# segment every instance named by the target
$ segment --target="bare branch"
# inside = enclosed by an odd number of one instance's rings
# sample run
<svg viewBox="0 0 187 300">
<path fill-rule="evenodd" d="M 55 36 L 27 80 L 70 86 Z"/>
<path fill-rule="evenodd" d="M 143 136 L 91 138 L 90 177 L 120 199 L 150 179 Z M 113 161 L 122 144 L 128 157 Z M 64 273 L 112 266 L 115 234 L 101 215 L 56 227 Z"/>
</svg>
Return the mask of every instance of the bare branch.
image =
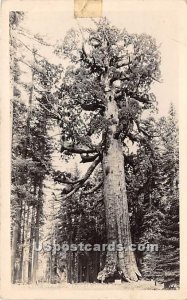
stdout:
<svg viewBox="0 0 187 300">
<path fill-rule="evenodd" d="M 44 105 L 40 102 L 39 101 L 39 105 L 41 105 L 43 109 L 45 109 L 49 114 L 54 116 L 56 118 L 54 119 L 60 120 L 60 116 L 59 116 L 55 113 L 46 108 L 45 105 Z"/>
<path fill-rule="evenodd" d="M 63 152 L 64 150 L 72 153 L 77 154 L 95 153 L 98 151 L 94 148 L 92 149 L 88 148 L 84 148 L 73 146 L 65 146 L 64 143 L 61 147 L 61 151 Z"/>
<path fill-rule="evenodd" d="M 92 193 L 96 191 L 103 185 L 103 181 L 100 181 L 102 182 L 98 182 L 100 183 L 98 184 L 89 190 L 85 191 L 82 191 L 83 196 L 84 195 L 87 195 Z"/>
<path fill-rule="evenodd" d="M 100 158 L 97 158 L 88 169 L 86 173 L 80 181 L 75 187 L 73 190 L 63 197 L 60 199 L 64 200 L 68 198 L 74 194 L 77 190 L 83 186 L 83 185 L 91 175 L 95 169 L 96 167 L 100 162 Z"/>
<path fill-rule="evenodd" d="M 78 191 L 81 186 L 80 182 L 78 185 L 77 183 L 77 186 L 70 192 L 66 195 L 61 198 L 63 200 L 65 200 L 71 196 L 77 191 Z"/>
<path fill-rule="evenodd" d="M 151 79 L 159 83 L 163 83 L 162 79 L 161 81 L 157 79 L 152 76 L 150 76 Z"/>
<path fill-rule="evenodd" d="M 99 154 L 98 153 L 96 154 L 91 156 L 87 154 L 85 155 L 81 154 L 81 160 L 82 158 L 81 163 L 85 163 L 94 161 L 98 156 Z"/>
<path fill-rule="evenodd" d="M 68 179 L 70 178 L 66 176 L 64 172 L 61 172 L 61 174 L 59 174 L 55 177 L 55 174 L 54 177 L 54 181 L 60 183 L 66 184 L 70 184 L 73 185 L 81 182 L 83 180 L 81 179 L 74 180 Z M 57 172 L 59 173 L 59 171 Z"/>
<path fill-rule="evenodd" d="M 40 39 L 36 38 L 35 36 L 31 35 L 32 34 L 28 32 L 27 33 L 25 29 L 21 30 L 23 29 L 20 29 L 16 31 L 18 32 L 18 33 L 30 39 L 30 40 L 38 42 L 38 43 L 43 45 L 46 46 L 51 47 L 55 46 L 51 44 L 45 42 Z"/>
<path fill-rule="evenodd" d="M 100 157 L 96 158 L 95 160 L 88 169 L 86 173 L 82 179 L 81 182 L 85 182 L 90 176 L 92 174 L 96 167 L 100 162 Z"/>
<path fill-rule="evenodd" d="M 32 49 L 27 46 L 29 45 L 27 45 L 22 41 L 20 39 L 16 38 L 24 47 L 32 53 L 34 52 L 34 54 L 42 58 L 43 59 L 47 59 L 45 57 L 41 55 L 37 52 L 36 53 L 35 49 Z"/>
<path fill-rule="evenodd" d="M 29 67 L 29 68 L 37 73 L 39 73 L 43 75 L 45 72 L 44 67 L 43 70 L 36 69 L 38 68 L 26 62 L 21 58 L 16 60 L 24 64 Z"/>
</svg>

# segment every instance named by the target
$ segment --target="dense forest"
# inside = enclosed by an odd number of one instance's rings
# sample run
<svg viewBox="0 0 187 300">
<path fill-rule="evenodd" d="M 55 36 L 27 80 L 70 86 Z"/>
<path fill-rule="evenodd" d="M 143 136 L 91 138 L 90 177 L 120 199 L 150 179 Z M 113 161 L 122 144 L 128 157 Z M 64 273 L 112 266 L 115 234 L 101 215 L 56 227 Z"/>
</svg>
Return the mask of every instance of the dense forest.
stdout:
<svg viewBox="0 0 187 300">
<path fill-rule="evenodd" d="M 159 117 L 157 109 L 157 100 L 151 89 L 155 81 L 160 82 L 160 71 L 161 57 L 156 40 L 147 34 L 129 34 L 125 29 L 121 31 L 104 18 L 96 22 L 89 28 L 78 27 L 69 30 L 61 43 L 49 44 L 45 38 L 36 33 L 32 33 L 22 26 L 26 14 L 19 12 L 11 12 L 9 21 L 10 41 L 11 108 L 12 132 L 11 216 L 11 275 L 12 283 L 31 284 L 46 282 L 53 284 L 62 283 L 100 282 L 105 283 L 120 279 L 125 283 L 133 281 L 154 279 L 155 283 L 163 283 L 165 288 L 179 285 L 179 196 L 178 185 L 179 161 L 177 113 L 172 102 L 166 116 Z M 108 249 L 98 251 L 75 248 L 80 244 L 100 247 L 104 244 L 124 245 L 126 250 Z M 48 48 L 52 48 L 53 54 L 65 63 L 52 63 L 49 58 L 43 55 Z M 137 247 L 134 252 L 130 248 L 131 244 L 144 246 L 144 251 Z M 60 245 L 70 246 L 62 251 L 56 246 Z M 153 252 L 149 250 L 150 245 L 157 245 Z M 39 251 L 42 244 L 46 247 Z"/>
</svg>

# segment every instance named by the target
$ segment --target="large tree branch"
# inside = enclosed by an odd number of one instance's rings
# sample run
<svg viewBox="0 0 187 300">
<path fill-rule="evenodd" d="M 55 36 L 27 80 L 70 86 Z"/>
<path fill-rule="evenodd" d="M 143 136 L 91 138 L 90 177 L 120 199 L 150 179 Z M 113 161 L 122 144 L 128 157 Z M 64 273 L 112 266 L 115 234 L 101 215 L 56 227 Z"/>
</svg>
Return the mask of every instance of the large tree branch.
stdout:
<svg viewBox="0 0 187 300">
<path fill-rule="evenodd" d="M 151 101 L 149 99 L 148 95 L 139 95 L 136 93 L 129 91 L 126 89 L 125 90 L 126 96 L 128 96 L 142 103 L 147 104 L 151 103 Z"/>
<path fill-rule="evenodd" d="M 144 135 L 150 138 L 153 137 L 147 133 L 149 132 L 147 132 L 142 128 L 141 128 L 139 123 L 138 120 L 134 120 L 135 123 L 139 132 L 143 133 Z"/>
<path fill-rule="evenodd" d="M 82 160 L 81 159 L 81 163 L 85 163 L 94 161 L 98 156 L 100 154 L 96 153 L 98 154 L 92 155 L 91 156 L 87 154 L 85 155 L 82 154 L 80 155 Z"/>
<path fill-rule="evenodd" d="M 94 57 L 88 57 L 87 53 L 86 52 L 84 46 L 84 42 L 82 45 L 81 59 L 90 69 L 93 73 L 96 72 L 101 71 L 99 72 L 103 72 L 103 68 L 100 65 L 96 64 Z"/>
<path fill-rule="evenodd" d="M 103 104 L 96 99 L 90 100 L 90 103 L 87 103 L 83 100 L 85 99 L 80 99 L 80 100 L 76 98 L 75 100 L 81 107 L 83 109 L 87 111 L 97 111 L 95 110 L 100 109 L 105 110 L 105 108 L 104 104 Z"/>
<path fill-rule="evenodd" d="M 96 102 L 90 103 L 88 104 L 81 102 L 78 103 L 81 105 L 82 109 L 83 109 L 87 111 L 95 111 L 97 109 L 105 109 L 104 105 L 101 104 Z"/>
<path fill-rule="evenodd" d="M 76 146 L 67 146 L 63 144 L 62 143 L 61 149 L 62 153 L 63 151 L 67 151 L 74 154 L 89 154 L 93 153 L 92 154 L 97 152 L 97 149 L 93 147 L 93 149 L 88 148 L 84 148 Z"/>
<path fill-rule="evenodd" d="M 78 191 L 81 186 L 80 182 L 79 184 L 77 184 L 75 188 L 70 192 L 66 195 L 62 197 L 61 196 L 61 200 L 65 200 L 72 196 L 74 193 Z"/>
<path fill-rule="evenodd" d="M 75 186 L 73 190 L 63 197 L 62 196 L 62 200 L 64 200 L 68 198 L 73 195 L 76 191 L 82 187 L 85 182 L 86 182 L 93 172 L 97 166 L 100 162 L 100 158 L 97 158 L 88 169 L 85 175 L 84 175 L 82 179 L 80 179 L 79 183 Z"/>
<path fill-rule="evenodd" d="M 67 177 L 63 171 L 62 173 L 54 178 L 54 181 L 59 182 L 57 183 L 69 184 L 73 185 L 81 182 L 82 179 L 72 180 Z"/>
<path fill-rule="evenodd" d="M 96 191 L 103 185 L 103 181 L 102 181 L 97 184 L 97 185 L 90 189 L 86 191 L 85 191 L 80 192 L 84 195 L 87 195 L 92 193 Z"/>
<path fill-rule="evenodd" d="M 74 185 L 73 184 L 81 183 L 84 179 L 84 177 L 80 179 L 75 180 L 71 180 L 68 176 L 66 172 L 63 172 L 57 171 L 57 174 L 54 174 L 54 180 L 58 182 L 59 183 L 70 184 Z M 95 161 L 95 159 L 100 155 L 98 154 L 95 155 L 91 157 L 94 159 L 90 160 L 83 161 L 85 162 L 89 162 L 93 161 L 91 162 Z M 82 155 L 81 156 L 82 158 Z"/>
<path fill-rule="evenodd" d="M 81 182 L 85 182 L 90 176 L 93 172 L 98 164 L 99 164 L 101 160 L 100 161 L 100 157 L 96 158 L 95 160 L 88 169 L 86 173 L 82 179 Z"/>
</svg>

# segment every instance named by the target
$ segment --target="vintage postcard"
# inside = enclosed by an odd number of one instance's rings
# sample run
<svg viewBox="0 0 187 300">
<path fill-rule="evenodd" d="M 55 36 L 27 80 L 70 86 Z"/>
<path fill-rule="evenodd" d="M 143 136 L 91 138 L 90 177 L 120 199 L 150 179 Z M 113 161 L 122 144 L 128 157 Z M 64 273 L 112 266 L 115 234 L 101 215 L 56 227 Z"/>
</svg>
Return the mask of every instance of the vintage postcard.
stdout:
<svg viewBox="0 0 187 300">
<path fill-rule="evenodd" d="M 187 90 L 187 1 L 174 1 L 78 0 L 58 0 L 14 1 L 2 1 L 1 14 L 1 89 L 1 254 L 1 289 L 0 296 L 4 299 L 187 299 L 186 281 L 187 253 L 186 225 L 187 135 L 186 108 Z"/>
</svg>

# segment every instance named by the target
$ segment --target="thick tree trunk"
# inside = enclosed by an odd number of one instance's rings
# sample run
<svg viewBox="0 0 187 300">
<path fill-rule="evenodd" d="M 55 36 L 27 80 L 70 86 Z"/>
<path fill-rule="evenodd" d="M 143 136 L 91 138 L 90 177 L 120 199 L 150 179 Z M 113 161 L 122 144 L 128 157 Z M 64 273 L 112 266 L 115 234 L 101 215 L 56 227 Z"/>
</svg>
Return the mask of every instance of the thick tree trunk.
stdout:
<svg viewBox="0 0 187 300">
<path fill-rule="evenodd" d="M 35 229 L 34 240 L 36 248 L 37 250 L 39 246 L 39 234 L 41 214 L 42 198 L 42 194 L 43 194 L 42 190 L 43 184 L 42 179 L 40 179 L 39 186 L 38 195 L 38 199 L 36 207 L 36 216 Z M 32 283 L 37 283 L 37 279 L 38 263 L 38 255 L 39 255 L 38 251 L 34 250 L 33 257 L 33 270 L 32 279 Z"/>
<path fill-rule="evenodd" d="M 107 238 L 108 244 L 120 244 L 124 245 L 126 249 L 132 244 L 130 231 L 128 210 L 127 195 L 125 182 L 124 163 L 124 159 L 123 155 L 122 148 L 119 141 L 115 140 L 111 140 L 111 143 L 109 148 L 103 159 L 104 183 L 104 197 L 106 213 Z M 126 251 L 107 251 L 107 265 L 111 267 L 114 272 L 116 266 L 123 271 L 124 276 L 128 279 L 133 280 L 137 280 L 137 275 L 140 276 L 135 259 L 134 254 L 130 249 Z"/>
<path fill-rule="evenodd" d="M 68 283 L 72 283 L 72 253 L 70 250 L 68 253 Z"/>
<path fill-rule="evenodd" d="M 35 213 L 35 208 L 33 205 L 32 210 L 32 214 L 30 227 L 30 231 L 29 246 L 29 252 L 28 269 L 28 282 L 31 283 L 32 281 L 33 262 L 33 246 L 34 230 Z"/>
<path fill-rule="evenodd" d="M 76 283 L 78 282 L 78 267 L 77 269 L 78 266 L 77 253 L 73 252 L 73 282 Z"/>
<path fill-rule="evenodd" d="M 26 216 L 26 207 L 25 207 L 26 205 L 24 204 L 23 212 L 22 223 L 23 223 L 21 227 L 22 227 L 21 230 L 20 243 L 21 247 L 20 258 L 20 262 L 19 277 L 19 282 L 23 281 L 22 280 L 23 264 L 24 247 L 25 241 L 25 226 L 26 218 L 25 220 Z"/>
<path fill-rule="evenodd" d="M 37 278 L 38 262 L 38 251 L 34 250 L 37 249 L 38 249 L 39 245 L 39 228 L 40 214 L 40 210 L 39 212 L 40 208 L 38 204 L 37 206 L 36 215 L 35 232 L 34 242 L 35 246 L 33 252 L 33 264 L 32 279 L 32 283 L 36 284 L 37 282 Z"/>
<path fill-rule="evenodd" d="M 29 245 L 28 241 L 29 233 L 29 226 L 30 212 L 30 208 L 28 205 L 26 209 L 27 210 L 26 215 L 25 233 L 25 239 L 23 247 L 23 265 L 22 278 L 22 282 L 24 283 L 28 283 L 28 268 L 29 252 Z"/>
<path fill-rule="evenodd" d="M 17 275 L 17 270 L 16 266 L 17 262 L 18 242 L 20 229 L 21 221 L 21 209 L 20 207 L 17 211 L 17 219 L 14 225 L 13 230 L 12 238 L 11 253 L 11 279 L 12 283 L 15 283 Z"/>
<path fill-rule="evenodd" d="M 131 238 L 128 209 L 127 195 L 125 179 L 124 162 L 122 143 L 119 139 L 115 139 L 115 133 L 117 128 L 117 124 L 119 124 L 118 112 L 118 108 L 114 98 L 112 89 L 106 83 L 106 95 L 107 101 L 106 118 L 111 121 L 108 126 L 106 137 L 106 149 L 103 155 L 103 162 L 102 164 L 104 176 L 104 199 L 106 216 L 107 236 L 108 245 L 111 244 L 122 244 L 127 249 L 132 243 Z M 138 270 L 134 254 L 134 252 L 127 250 L 118 251 L 116 249 L 112 251 L 107 250 L 106 261 L 103 272 L 105 277 L 108 275 L 113 275 L 116 270 L 122 271 L 126 280 L 138 280 L 138 276 L 141 276 Z"/>
<path fill-rule="evenodd" d="M 82 258 L 79 254 L 79 259 L 78 257 L 79 261 L 79 271 L 78 278 L 78 282 L 82 282 Z"/>
</svg>

